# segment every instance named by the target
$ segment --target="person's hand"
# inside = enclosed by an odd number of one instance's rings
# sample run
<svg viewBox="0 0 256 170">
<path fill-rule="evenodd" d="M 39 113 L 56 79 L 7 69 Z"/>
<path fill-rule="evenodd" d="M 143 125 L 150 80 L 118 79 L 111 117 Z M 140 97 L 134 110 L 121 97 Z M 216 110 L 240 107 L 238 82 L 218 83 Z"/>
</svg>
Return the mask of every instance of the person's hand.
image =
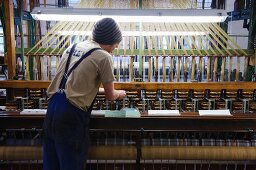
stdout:
<svg viewBox="0 0 256 170">
<path fill-rule="evenodd" d="M 116 99 L 122 100 L 124 97 L 125 99 L 126 93 L 124 90 L 117 90 L 118 94 L 118 98 Z"/>
</svg>

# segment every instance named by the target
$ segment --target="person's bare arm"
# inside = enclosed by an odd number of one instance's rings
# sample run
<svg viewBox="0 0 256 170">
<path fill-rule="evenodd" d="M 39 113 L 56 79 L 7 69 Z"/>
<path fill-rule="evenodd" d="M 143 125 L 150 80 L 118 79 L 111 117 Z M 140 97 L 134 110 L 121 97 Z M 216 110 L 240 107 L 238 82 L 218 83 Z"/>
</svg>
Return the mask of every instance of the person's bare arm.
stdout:
<svg viewBox="0 0 256 170">
<path fill-rule="evenodd" d="M 103 83 L 103 86 L 105 94 L 107 100 L 115 100 L 120 99 L 120 100 L 124 98 L 126 96 L 126 92 L 123 90 L 115 90 L 114 87 L 114 83 L 112 82 L 108 82 L 110 83 Z M 98 89 L 100 90 L 99 93 L 101 90 L 101 93 L 103 89 Z"/>
</svg>

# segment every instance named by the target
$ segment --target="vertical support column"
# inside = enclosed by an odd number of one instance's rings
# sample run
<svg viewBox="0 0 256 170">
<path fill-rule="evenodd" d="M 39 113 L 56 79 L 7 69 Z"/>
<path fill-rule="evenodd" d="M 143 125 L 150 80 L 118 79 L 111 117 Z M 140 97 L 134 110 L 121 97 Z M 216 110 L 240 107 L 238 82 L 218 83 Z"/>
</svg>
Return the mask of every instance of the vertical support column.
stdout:
<svg viewBox="0 0 256 170">
<path fill-rule="evenodd" d="M 141 127 L 140 131 L 137 132 L 136 139 L 136 148 L 137 152 L 136 163 L 136 170 L 141 170 L 141 165 L 142 149 L 142 145 L 141 141 L 142 143 L 142 138 L 144 133 L 144 129 L 142 128 Z"/>
<path fill-rule="evenodd" d="M 251 9 L 250 16 L 250 22 L 249 29 L 248 44 L 248 49 L 254 49 L 254 43 L 256 43 L 255 41 L 256 35 L 256 20 L 255 22 L 256 16 L 256 1 L 254 0 L 251 1 L 250 11 Z"/>
<path fill-rule="evenodd" d="M 248 49 L 250 50 L 256 50 L 256 20 L 255 22 L 256 18 L 256 2 L 255 0 L 251 0 L 251 4 L 250 11 L 251 9 L 250 18 L 249 32 L 248 41 Z M 254 72 L 252 72 L 254 78 L 252 79 L 255 79 L 256 75 L 256 52 L 254 51 L 254 55 L 251 56 L 249 60 L 249 65 L 254 66 Z"/>
<path fill-rule="evenodd" d="M 6 21 L 5 22 L 6 28 L 6 34 L 5 36 L 6 38 L 7 54 L 5 59 L 8 66 L 8 79 L 12 79 L 15 75 L 16 58 L 15 45 L 15 39 L 14 22 L 14 17 L 13 4 L 13 0 L 6 0 L 4 5 L 5 11 Z"/>
<path fill-rule="evenodd" d="M 142 47 L 143 36 L 141 34 L 142 30 L 143 32 L 142 28 L 142 24 L 140 21 L 139 26 L 139 30 L 140 34 L 139 39 L 139 78 L 142 78 L 143 80 L 143 62 L 144 62 L 142 57 L 142 53 L 143 45 Z M 142 9 L 142 0 L 139 0 L 139 9 Z"/>
<path fill-rule="evenodd" d="M 192 56 L 192 66 L 191 77 L 191 81 L 194 81 L 195 80 L 195 76 L 196 66 L 195 56 Z"/>
<path fill-rule="evenodd" d="M 26 36 L 24 40 L 26 43 L 26 47 L 28 47 L 28 39 L 29 35 L 28 30 L 28 20 L 25 24 L 25 28 L 24 28 Z M 28 1 L 30 0 L 23 0 L 23 9 L 24 11 L 28 11 Z"/>
<path fill-rule="evenodd" d="M 23 24 L 23 13 L 24 5 L 23 0 L 20 0 L 18 4 L 19 8 L 20 19 L 20 23 L 19 27 L 21 39 L 21 51 L 22 67 L 22 79 L 25 79 L 25 63 L 24 48 L 24 39 Z"/>
<path fill-rule="evenodd" d="M 205 0 L 203 0 L 202 3 L 202 9 L 206 8 L 205 7 Z"/>
</svg>

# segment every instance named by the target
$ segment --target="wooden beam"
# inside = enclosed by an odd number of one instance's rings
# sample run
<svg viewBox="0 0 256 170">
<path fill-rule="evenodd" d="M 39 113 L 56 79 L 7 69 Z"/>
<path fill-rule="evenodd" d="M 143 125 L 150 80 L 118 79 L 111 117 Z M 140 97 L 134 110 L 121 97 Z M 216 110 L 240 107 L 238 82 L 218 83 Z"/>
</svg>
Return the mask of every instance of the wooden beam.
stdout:
<svg viewBox="0 0 256 170">
<path fill-rule="evenodd" d="M 189 89 L 200 90 L 210 89 L 215 90 L 220 90 L 224 89 L 229 90 L 236 90 L 240 89 L 247 90 L 252 90 L 256 89 L 256 82 L 202 82 L 198 83 L 190 82 L 167 82 L 163 83 L 151 82 L 147 83 L 143 82 L 131 82 L 127 83 L 117 82 L 113 84 L 116 89 L 133 90 L 139 90 L 143 89 L 148 90 L 155 90 L 159 89 L 166 90 L 180 89 L 189 90 Z M 27 80 L 9 80 L 5 81 L 0 81 L 0 87 L 3 88 L 28 88 L 35 89 L 48 88 L 50 81 L 39 81 L 35 80 L 31 81 Z"/>
<path fill-rule="evenodd" d="M 5 7 L 6 24 L 5 22 L 6 28 L 6 39 L 7 51 L 6 62 L 8 66 L 8 79 L 12 79 L 15 75 L 16 60 L 15 47 L 15 39 L 14 22 L 14 17 L 13 4 L 13 0 L 6 0 L 5 2 L 4 9 Z"/>
<path fill-rule="evenodd" d="M 179 116 L 166 116 L 164 117 L 150 116 L 146 113 L 142 113 L 140 118 L 131 118 L 127 117 L 123 118 L 119 117 L 108 117 L 92 115 L 90 122 L 90 129 L 94 130 L 96 129 L 109 131 L 118 130 L 118 131 L 122 130 L 137 131 L 142 129 L 147 130 L 154 130 L 161 131 L 165 130 L 174 131 L 193 131 L 216 132 L 245 132 L 249 133 L 248 130 L 256 131 L 256 118 L 255 114 L 251 114 L 237 113 L 230 116 L 201 116 L 196 112 L 181 112 Z M 23 128 L 28 129 L 41 129 L 44 121 L 45 115 L 39 115 L 38 113 L 34 115 L 23 115 L 18 112 L 12 112 L 8 111 L 0 114 L 0 130 L 10 129 L 19 129 Z M 1 146 L 0 148 L 0 160 L 1 158 Z M 26 154 L 26 161 L 28 158 Z M 16 146 L 12 146 L 17 149 Z"/>
</svg>

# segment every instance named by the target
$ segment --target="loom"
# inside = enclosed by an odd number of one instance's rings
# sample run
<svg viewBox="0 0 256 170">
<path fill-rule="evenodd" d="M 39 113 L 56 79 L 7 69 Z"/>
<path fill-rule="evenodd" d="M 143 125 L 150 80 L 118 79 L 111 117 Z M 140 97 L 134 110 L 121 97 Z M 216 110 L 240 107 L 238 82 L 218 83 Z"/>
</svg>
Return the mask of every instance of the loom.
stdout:
<svg viewBox="0 0 256 170">
<path fill-rule="evenodd" d="M 251 75 L 248 70 L 248 65 L 256 65 L 255 52 L 250 50 L 242 49 L 223 29 L 220 23 L 120 23 L 120 27 L 124 33 L 123 40 L 113 54 L 114 74 L 116 79 L 115 88 L 126 90 L 127 96 L 124 100 L 116 101 L 107 101 L 103 95 L 98 94 L 93 108 L 90 129 L 91 145 L 87 162 L 87 169 L 144 169 L 148 170 L 161 169 L 209 170 L 220 169 L 256 169 L 256 138 L 255 134 L 256 126 L 256 96 L 255 69 Z M 43 141 L 42 128 L 47 101 L 46 90 L 50 82 L 55 75 L 63 51 L 72 43 L 90 39 L 87 33 L 92 30 L 94 22 L 60 21 L 53 25 L 39 41 L 31 48 L 25 50 L 24 60 L 17 59 L 18 74 L 24 76 L 24 80 L 10 80 L 0 81 L 0 87 L 8 92 L 0 115 L 0 169 L 42 169 L 42 145 Z M 168 5 L 172 8 L 196 8 L 198 3 L 185 0 L 172 0 L 164 3 L 147 0 L 141 2 L 144 8 L 163 8 Z M 100 1 L 94 0 L 89 2 L 81 1 L 75 8 L 90 8 L 97 7 L 106 8 L 107 4 L 115 9 L 120 1 Z M 106 111 L 119 111 L 123 108 L 132 108 L 139 111 L 139 116 L 113 116 L 105 117 Z M 139 9 L 139 4 L 132 0 L 128 2 L 122 2 L 124 8 Z"/>
</svg>

